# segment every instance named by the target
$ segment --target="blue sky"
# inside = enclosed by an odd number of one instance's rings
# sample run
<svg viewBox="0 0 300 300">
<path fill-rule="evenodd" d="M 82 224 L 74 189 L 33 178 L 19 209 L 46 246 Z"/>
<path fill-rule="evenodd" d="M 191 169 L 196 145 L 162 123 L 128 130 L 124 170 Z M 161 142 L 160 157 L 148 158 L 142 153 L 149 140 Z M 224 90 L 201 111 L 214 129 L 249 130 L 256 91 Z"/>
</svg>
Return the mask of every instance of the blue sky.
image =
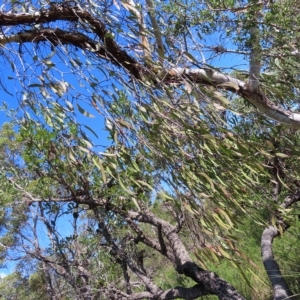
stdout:
<svg viewBox="0 0 300 300">
<path fill-rule="evenodd" d="M 22 89 L 18 81 L 14 79 L 16 76 L 10 69 L 1 67 L 0 70 L 0 76 L 3 87 L 0 86 L 0 106 L 2 106 L 2 110 L 0 112 L 0 126 L 6 122 L 11 122 L 12 118 L 9 111 L 12 110 L 17 111 L 20 116 L 22 113 L 18 99 L 20 99 L 20 92 Z M 81 107 L 88 111 L 96 117 L 93 118 L 87 117 L 76 111 L 76 118 L 78 123 L 86 125 L 93 129 L 97 134 L 99 138 L 97 139 L 92 133 L 85 129 L 86 134 L 91 138 L 93 143 L 103 145 L 105 146 L 110 145 L 111 142 L 107 140 L 107 132 L 103 129 L 105 128 L 104 119 L 97 111 L 87 104 L 81 101 L 79 101 Z M 73 234 L 71 222 L 73 218 L 68 217 L 63 220 L 60 220 L 57 224 L 57 229 L 61 234 L 61 238 Z M 8 261 L 5 268 L 0 269 L 0 276 L 1 278 L 8 274 L 12 273 L 17 263 Z M 49 243 L 49 239 L 45 238 L 46 234 L 46 229 L 42 224 L 38 230 L 41 237 L 41 245 L 44 246 Z M 77 83 L 72 76 L 68 76 L 71 80 L 68 82 L 73 86 L 77 86 Z M 4 102 L 8 108 L 7 111 L 4 107 Z M 84 89 L 82 87 L 80 92 L 84 93 Z M 74 103 L 74 107 L 76 110 L 76 106 Z M 103 152 L 103 148 L 99 150 Z M 9 93 L 5 92 L 6 89 Z"/>
<path fill-rule="evenodd" d="M 20 93 L 22 91 L 22 87 L 16 78 L 16 76 L 11 69 L 0 69 L 0 79 L 3 86 L 0 86 L 0 107 L 2 108 L 0 111 L 0 127 L 3 123 L 12 121 L 12 115 L 11 110 L 14 110 L 19 117 L 23 112 L 19 102 L 22 96 Z M 76 119 L 78 123 L 86 125 L 93 129 L 97 134 L 99 138 L 98 140 L 90 131 L 86 130 L 86 134 L 90 137 L 95 144 L 108 145 L 107 140 L 107 133 L 102 129 L 105 129 L 105 122 L 103 116 L 98 113 L 92 106 L 79 100 L 78 99 L 78 103 L 82 108 L 90 113 L 96 117 L 92 117 L 94 118 L 83 116 L 78 110 L 75 103 L 73 103 L 76 115 Z M 83 87 L 78 87 L 78 83 L 74 78 L 74 76 L 65 76 L 70 84 L 74 87 L 76 87 L 76 91 L 81 91 L 79 92 L 88 97 L 89 97 L 89 93 L 85 91 Z M 34 78 L 31 82 L 37 82 Z M 4 106 L 4 102 L 7 109 Z"/>
<path fill-rule="evenodd" d="M 10 95 L 4 91 L 0 85 L 0 106 L 5 102 L 9 109 L 20 110 L 18 99 L 20 97 L 21 85 L 14 79 L 16 76 L 9 67 L 0 67 L 0 78 L 3 85 L 12 95 Z M 103 116 L 98 113 L 93 107 L 79 99 L 79 103 L 84 109 L 93 114 L 95 118 L 86 117 L 77 111 L 76 112 L 76 116 L 78 123 L 87 125 L 93 129 L 98 134 L 99 139 L 95 138 L 93 134 L 86 130 L 87 135 L 91 138 L 94 144 L 108 145 L 111 143 L 107 139 L 107 134 L 104 129 L 105 125 Z M 238 56 L 234 54 L 224 55 L 209 62 L 208 63 L 217 67 L 234 67 L 246 70 L 247 66 L 242 55 Z M 90 94 L 84 90 L 88 88 L 93 92 L 91 88 L 86 86 L 80 87 L 74 76 L 65 75 L 64 77 L 69 79 L 69 83 L 80 93 L 87 96 Z M 7 111 L 0 111 L 0 126 L 5 122 L 11 121 L 11 117 L 7 116 Z M 13 263 L 9 263 L 6 269 L 0 269 L 0 277 L 13 271 L 14 265 Z M 64 228 L 64 232 L 66 235 L 70 233 L 70 220 L 67 220 L 63 223 L 59 224 L 59 227 Z M 220 38 L 216 34 L 209 37 L 210 41 L 208 41 L 211 45 L 215 46 Z M 95 68 L 93 75 L 96 78 L 100 79 L 104 75 Z M 60 66 L 60 70 L 67 72 L 67 68 L 61 65 Z M 199 53 L 195 53 L 195 57 L 201 60 Z M 231 44 L 229 40 L 227 45 L 230 49 Z M 32 83 L 36 82 L 36 78 L 32 78 Z M 41 234 L 43 233 L 43 229 L 41 227 Z M 203 53 L 208 56 L 209 56 L 209 53 Z M 73 107 L 76 107 L 75 103 Z"/>
</svg>

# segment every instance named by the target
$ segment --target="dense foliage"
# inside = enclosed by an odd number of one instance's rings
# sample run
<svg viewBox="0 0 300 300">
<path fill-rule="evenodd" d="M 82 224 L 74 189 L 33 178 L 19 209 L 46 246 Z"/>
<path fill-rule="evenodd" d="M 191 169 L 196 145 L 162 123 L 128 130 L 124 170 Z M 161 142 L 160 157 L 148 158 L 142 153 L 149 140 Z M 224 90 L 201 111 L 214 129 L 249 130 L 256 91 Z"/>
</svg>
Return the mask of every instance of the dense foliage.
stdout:
<svg viewBox="0 0 300 300">
<path fill-rule="evenodd" d="M 300 184 L 299 161 L 300 126 L 299 103 L 299 4 L 297 0 L 275 1 L 220 1 L 216 0 L 194 1 L 117 1 L 15 1 L 5 0 L 0 9 L 1 85 L 3 94 L 18 99 L 18 107 L 12 110 L 4 101 L 3 106 L 12 118 L 12 124 L 3 125 L 0 136 L 1 186 L 0 251 L 2 266 L 10 266 L 15 261 L 15 271 L 0 281 L 1 294 L 6 299 L 195 299 L 286 299 L 299 294 L 298 248 Z"/>
</svg>

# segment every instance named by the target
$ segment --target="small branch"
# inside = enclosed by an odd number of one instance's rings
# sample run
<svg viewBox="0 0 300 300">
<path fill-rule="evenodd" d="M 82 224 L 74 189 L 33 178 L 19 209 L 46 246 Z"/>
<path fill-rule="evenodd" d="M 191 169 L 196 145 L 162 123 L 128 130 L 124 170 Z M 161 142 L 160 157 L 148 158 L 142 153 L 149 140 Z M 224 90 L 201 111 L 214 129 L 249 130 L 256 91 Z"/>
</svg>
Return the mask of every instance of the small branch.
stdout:
<svg viewBox="0 0 300 300">
<path fill-rule="evenodd" d="M 161 34 L 157 21 L 155 17 L 155 13 L 154 9 L 153 2 L 152 0 L 146 0 L 146 2 L 148 9 L 149 14 L 151 23 L 153 28 L 155 37 L 156 39 L 156 43 L 158 48 L 158 52 L 162 62 L 164 58 L 164 46 Z"/>
<path fill-rule="evenodd" d="M 124 281 L 125 279 L 126 290 L 127 294 L 131 294 L 132 292 L 130 282 L 130 277 L 129 275 L 127 266 L 126 261 L 127 260 L 123 259 L 121 265 L 123 271 Z"/>
<path fill-rule="evenodd" d="M 110 246 L 110 253 L 122 267 L 125 262 L 127 266 L 128 266 L 135 275 L 141 280 L 151 293 L 156 293 L 160 291 L 159 287 L 155 284 L 149 276 L 134 264 L 130 258 L 129 259 L 124 251 L 125 250 L 119 248 L 112 237 L 105 223 L 101 220 L 97 210 L 95 209 L 94 208 L 94 213 L 98 220 L 105 239 Z"/>
<path fill-rule="evenodd" d="M 250 30 L 251 51 L 250 58 L 249 80 L 248 82 L 250 90 L 256 92 L 258 91 L 260 72 L 261 67 L 260 48 L 260 39 L 259 37 L 260 31 L 257 25 L 254 25 Z"/>
<path fill-rule="evenodd" d="M 152 294 L 156 294 L 162 290 L 153 282 L 153 281 L 149 276 L 134 264 L 130 259 L 126 258 L 126 262 L 128 266 L 135 275 L 144 283 L 147 288 Z"/>
<path fill-rule="evenodd" d="M 162 234 L 162 227 L 160 223 L 157 227 L 157 231 L 159 243 L 161 248 L 161 252 L 164 256 L 165 254 L 166 256 L 167 250 Z"/>
<path fill-rule="evenodd" d="M 282 183 L 281 176 L 283 175 L 283 171 L 281 165 L 280 166 L 280 161 L 278 157 L 274 157 L 273 160 L 273 173 L 274 179 L 273 186 L 274 186 L 272 191 L 273 195 L 274 202 L 278 203 L 279 196 L 281 192 L 282 188 Z M 273 147 L 274 145 L 275 149 L 277 148 L 275 144 L 273 142 Z"/>
<path fill-rule="evenodd" d="M 145 61 L 146 65 L 150 63 L 148 62 L 151 62 L 151 52 L 150 47 L 147 36 L 146 35 L 145 25 L 143 15 L 136 7 L 136 5 L 133 0 L 128 0 L 128 3 L 121 2 L 124 7 L 125 5 L 125 8 L 128 8 L 136 17 L 138 21 L 138 25 L 139 29 L 141 43 L 143 47 Z"/>
<path fill-rule="evenodd" d="M 55 288 L 53 286 L 52 281 L 48 267 L 48 266 L 43 260 L 42 264 L 43 268 L 42 267 L 43 271 L 46 281 L 46 287 L 47 293 L 49 297 L 50 300 L 55 300 L 57 299 L 55 295 Z"/>
<path fill-rule="evenodd" d="M 173 263 L 175 262 L 174 254 L 173 254 L 171 250 L 167 248 L 167 251 L 162 251 L 161 246 L 160 244 L 152 239 L 148 238 L 138 226 L 129 218 L 126 219 L 126 220 L 128 224 L 132 229 L 134 231 L 139 235 L 134 239 L 135 244 L 136 243 L 141 242 L 151 248 L 160 253 L 166 257 Z"/>
<path fill-rule="evenodd" d="M 261 7 L 263 4 L 263 2 L 262 2 L 258 1 L 260 2 L 250 4 L 240 7 L 231 8 L 229 7 L 225 7 L 225 4 L 223 8 L 218 8 L 216 9 L 212 7 L 208 4 L 207 5 L 211 11 L 215 11 L 220 12 L 224 11 L 225 12 L 245 12 L 247 11 L 254 6 L 260 5 Z"/>
</svg>

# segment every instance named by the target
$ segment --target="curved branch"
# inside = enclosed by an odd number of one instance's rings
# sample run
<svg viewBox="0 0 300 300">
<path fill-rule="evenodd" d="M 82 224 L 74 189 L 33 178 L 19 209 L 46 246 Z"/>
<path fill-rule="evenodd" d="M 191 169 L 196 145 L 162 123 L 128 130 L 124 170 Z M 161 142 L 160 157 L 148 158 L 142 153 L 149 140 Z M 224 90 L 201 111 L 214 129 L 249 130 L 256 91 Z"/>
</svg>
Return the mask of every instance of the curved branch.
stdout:
<svg viewBox="0 0 300 300">
<path fill-rule="evenodd" d="M 216 295 L 223 300 L 240 300 L 244 299 L 235 289 L 234 287 L 219 277 L 215 273 L 201 269 L 197 264 L 192 261 L 188 253 L 179 236 L 176 232 L 176 227 L 148 212 L 137 212 L 129 211 L 125 214 L 132 219 L 140 222 L 150 224 L 156 227 L 161 226 L 161 231 L 169 242 L 175 256 L 175 267 L 178 273 L 183 274 L 192 279 L 201 286 L 203 292 L 207 294 L 212 294 Z"/>
<path fill-rule="evenodd" d="M 277 106 L 266 97 L 266 95 L 261 92 L 256 92 L 250 89 L 248 84 L 238 79 L 207 68 L 192 69 L 184 68 L 172 68 L 169 72 L 165 79 L 166 81 L 177 82 L 185 77 L 196 83 L 200 83 L 206 85 L 211 85 L 237 93 L 253 105 L 260 111 L 269 117 L 277 121 L 288 125 L 296 129 L 300 129 L 300 114 L 294 113 Z"/>
<path fill-rule="evenodd" d="M 36 11 L 34 14 L 30 13 L 13 14 L 9 13 L 0 13 L 0 26 L 32 25 L 39 24 L 47 24 L 56 21 L 63 21 L 78 22 L 82 20 L 89 25 L 89 29 L 103 42 L 103 46 L 106 50 L 106 54 L 111 54 L 107 57 L 113 58 L 113 62 L 118 65 L 120 65 L 135 77 L 139 79 L 142 78 L 141 72 L 143 68 L 140 64 L 117 44 L 112 37 L 110 33 L 106 28 L 105 24 L 98 19 L 94 17 L 88 12 L 77 6 L 71 6 L 61 3 L 63 4 L 52 4 L 51 8 L 47 9 L 41 9 L 40 11 Z M 70 37 L 72 35 L 76 37 L 81 34 L 74 33 L 69 33 Z M 7 37 L 2 35 L 1 39 L 4 44 Z M 35 31 L 28 31 L 28 36 L 32 33 L 36 36 Z M 30 42 L 35 42 L 35 39 L 31 39 Z"/>
<path fill-rule="evenodd" d="M 289 290 L 288 286 L 285 281 L 280 270 L 279 266 L 274 257 L 273 253 L 272 244 L 275 237 L 279 236 L 280 232 L 276 226 L 271 225 L 264 229 L 261 240 L 261 246 L 262 260 L 272 286 L 274 293 L 274 300 L 281 300 L 289 298 L 292 295 Z M 294 203 L 300 200 L 300 190 L 294 194 L 285 198 L 284 202 L 280 205 L 284 210 Z M 281 220 L 283 230 L 286 230 L 287 228 L 286 224 Z"/>
<path fill-rule="evenodd" d="M 71 44 L 94 53 L 101 58 L 109 61 L 114 64 L 123 68 L 137 80 L 141 80 L 153 73 L 153 82 L 157 84 L 157 70 L 155 64 L 152 69 L 143 65 L 125 51 L 113 38 L 106 28 L 103 22 L 93 16 L 88 12 L 77 6 L 70 6 L 66 4 L 54 4 L 48 9 L 42 9 L 33 14 L 27 13 L 16 14 L 8 13 L 0 13 L 0 26 L 32 25 L 37 24 L 46 24 L 55 21 L 63 20 L 76 23 L 82 21 L 89 26 L 89 31 L 93 32 L 101 41 L 96 42 L 86 35 L 74 32 L 68 32 L 58 29 L 42 29 L 23 32 L 10 36 L 0 36 L 0 46 L 12 42 L 32 42 L 51 41 L 54 45 L 67 44 Z M 262 92 L 256 91 L 248 84 L 235 78 L 208 68 L 200 68 L 196 69 L 186 68 L 178 68 L 174 67 L 169 70 L 164 77 L 161 77 L 160 83 L 165 84 L 172 82 L 181 84 L 184 77 L 190 78 L 193 82 L 208 85 L 212 85 L 216 87 L 231 91 L 241 96 L 256 107 L 256 108 L 267 116 L 277 121 L 288 125 L 296 129 L 300 129 L 300 115 L 277 106 L 271 101 Z"/>
<path fill-rule="evenodd" d="M 108 60 L 112 60 L 115 58 L 105 50 L 104 47 L 95 42 L 90 38 L 82 34 L 78 33 L 72 33 L 59 29 L 45 28 L 31 31 L 27 31 L 21 32 L 17 34 L 8 36 L 0 36 L 0 45 L 3 46 L 10 43 L 25 43 L 27 42 L 38 43 L 47 41 L 51 43 L 56 46 L 59 45 L 72 45 L 81 49 L 93 52 L 101 58 Z"/>
<path fill-rule="evenodd" d="M 274 294 L 274 300 L 281 300 L 286 299 L 290 296 L 289 289 L 281 273 L 279 266 L 276 261 L 273 255 L 272 244 L 275 237 L 279 235 L 279 230 L 275 226 L 269 225 L 263 232 L 261 240 L 261 244 L 262 260 L 266 271 L 271 282 Z"/>
</svg>

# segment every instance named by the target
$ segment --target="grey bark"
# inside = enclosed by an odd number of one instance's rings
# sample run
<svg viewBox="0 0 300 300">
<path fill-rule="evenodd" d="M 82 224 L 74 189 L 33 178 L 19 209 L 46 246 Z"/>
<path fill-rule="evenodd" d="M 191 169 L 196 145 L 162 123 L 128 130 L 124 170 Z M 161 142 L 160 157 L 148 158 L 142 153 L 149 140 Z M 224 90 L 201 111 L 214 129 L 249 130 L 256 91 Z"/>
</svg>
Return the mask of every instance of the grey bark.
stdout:
<svg viewBox="0 0 300 300">
<path fill-rule="evenodd" d="M 287 285 L 283 277 L 279 267 L 274 257 L 272 247 L 273 239 L 279 235 L 279 230 L 273 226 L 268 226 L 263 232 L 261 242 L 261 246 L 262 260 L 272 286 L 274 295 L 274 300 L 280 300 L 287 299 L 291 294 Z"/>
<path fill-rule="evenodd" d="M 261 241 L 261 248 L 262 260 L 272 286 L 273 291 L 274 295 L 274 300 L 280 300 L 287 299 L 292 295 L 283 277 L 278 264 L 274 257 L 273 250 L 272 246 L 274 238 L 278 236 L 280 232 L 278 228 L 272 225 L 270 225 L 263 231 Z M 299 191 L 285 198 L 281 205 L 282 209 L 286 209 L 294 203 L 300 200 L 300 193 Z M 285 230 L 287 229 L 287 225 L 284 222 L 279 216 L 278 219 L 281 227 Z M 279 215 L 280 215 L 278 211 L 277 215 Z"/>
</svg>

